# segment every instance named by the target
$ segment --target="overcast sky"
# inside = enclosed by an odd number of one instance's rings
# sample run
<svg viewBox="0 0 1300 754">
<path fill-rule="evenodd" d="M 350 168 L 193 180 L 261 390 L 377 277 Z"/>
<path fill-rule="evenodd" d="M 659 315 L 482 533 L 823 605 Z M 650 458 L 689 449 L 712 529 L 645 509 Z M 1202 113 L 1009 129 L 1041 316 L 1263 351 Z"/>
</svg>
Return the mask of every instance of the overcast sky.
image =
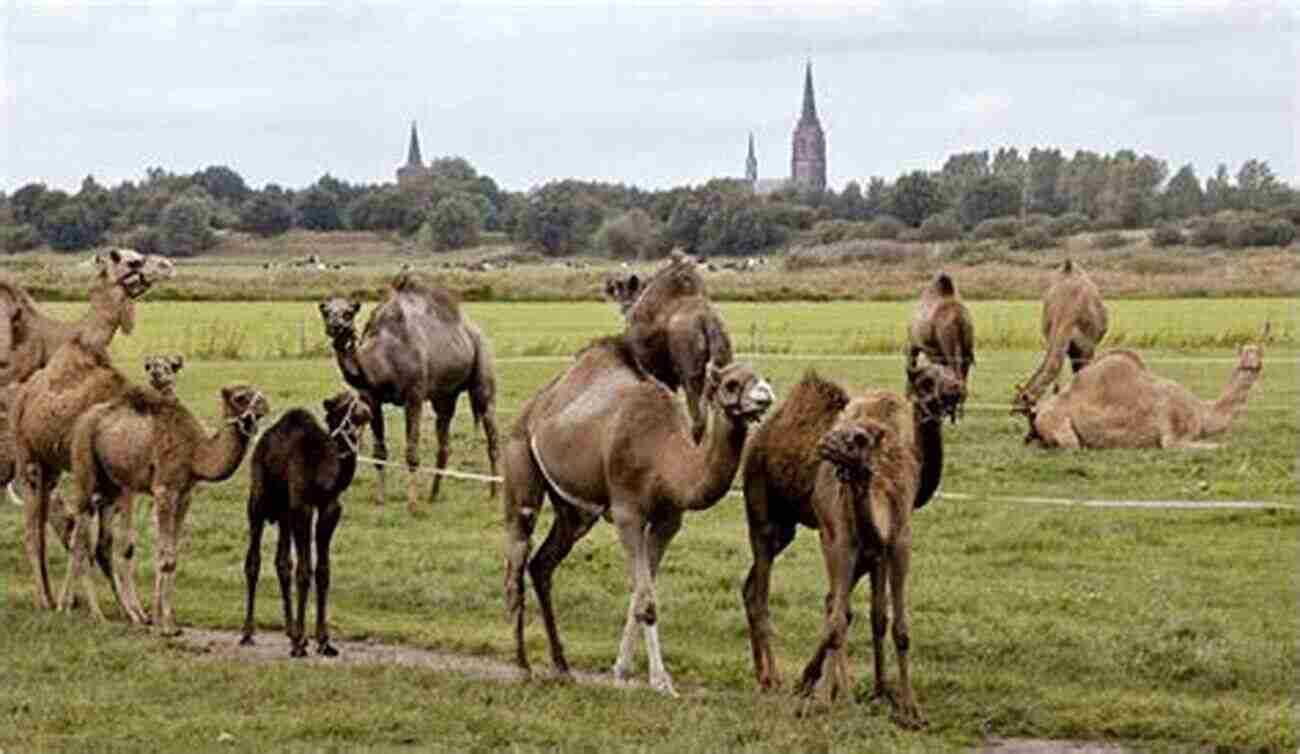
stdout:
<svg viewBox="0 0 1300 754">
<path fill-rule="evenodd" d="M 939 166 L 950 152 L 1010 145 L 1152 152 L 1176 168 L 1191 161 L 1203 179 L 1221 161 L 1233 168 L 1252 156 L 1267 160 L 1279 177 L 1298 182 L 1300 2 L 1107 2 L 930 3 L 909 1 L 807 6 L 793 2 L 706 7 L 601 3 L 494 5 L 403 3 L 36 4 L 8 1 L 0 12 L 0 191 L 34 180 L 73 190 L 88 172 L 105 184 L 140 177 L 149 165 L 185 173 L 214 163 L 234 167 L 253 185 L 305 186 L 326 172 L 351 181 L 389 181 L 405 156 L 409 121 L 417 119 L 425 157 L 458 154 L 511 190 L 570 176 L 660 188 L 742 173 L 747 133 L 754 132 L 761 178 L 788 176 L 791 132 L 798 116 L 805 60 L 813 61 L 818 110 L 827 135 L 830 184 Z"/>
</svg>

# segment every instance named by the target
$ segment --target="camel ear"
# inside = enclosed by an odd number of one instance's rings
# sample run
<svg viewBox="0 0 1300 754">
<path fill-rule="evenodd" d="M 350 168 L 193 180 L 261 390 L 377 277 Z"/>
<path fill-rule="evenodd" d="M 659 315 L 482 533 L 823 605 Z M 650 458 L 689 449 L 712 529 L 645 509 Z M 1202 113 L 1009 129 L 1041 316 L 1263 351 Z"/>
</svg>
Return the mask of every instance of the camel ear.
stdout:
<svg viewBox="0 0 1300 754">
<path fill-rule="evenodd" d="M 328 312 L 328 307 L 327 302 L 322 301 L 318 305 L 318 309 L 322 315 L 326 315 Z"/>
<path fill-rule="evenodd" d="M 333 397 L 323 399 L 322 405 L 327 415 L 334 412 L 336 404 L 336 399 Z"/>
<path fill-rule="evenodd" d="M 118 249 L 114 249 L 109 252 L 109 257 L 112 262 L 116 264 L 121 261 L 121 255 Z"/>
<path fill-rule="evenodd" d="M 178 354 L 172 356 L 169 361 L 169 363 L 174 372 L 179 372 L 183 367 L 183 357 Z"/>
<path fill-rule="evenodd" d="M 21 322 L 23 318 L 23 310 L 21 306 L 15 306 L 12 312 L 11 317 L 11 323 L 17 324 Z"/>
<path fill-rule="evenodd" d="M 361 306 L 360 302 L 356 301 L 349 301 L 348 310 L 350 314 L 354 315 L 360 310 Z"/>
<path fill-rule="evenodd" d="M 630 297 L 634 297 L 640 290 L 641 282 L 639 276 L 634 273 L 628 276 L 626 284 L 626 294 Z"/>
</svg>

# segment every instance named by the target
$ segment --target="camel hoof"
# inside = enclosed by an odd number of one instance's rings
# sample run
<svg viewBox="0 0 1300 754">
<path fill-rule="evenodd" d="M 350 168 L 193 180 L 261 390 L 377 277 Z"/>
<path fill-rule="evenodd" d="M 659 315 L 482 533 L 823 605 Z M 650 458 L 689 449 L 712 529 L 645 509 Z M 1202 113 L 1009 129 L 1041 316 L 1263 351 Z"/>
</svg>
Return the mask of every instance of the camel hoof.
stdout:
<svg viewBox="0 0 1300 754">
<path fill-rule="evenodd" d="M 244 634 L 239 643 L 240 646 L 254 646 L 255 642 L 253 636 L 250 634 Z"/>
<path fill-rule="evenodd" d="M 336 657 L 339 655 L 339 651 L 328 642 L 320 642 L 317 650 L 320 655 L 328 657 Z"/>
<path fill-rule="evenodd" d="M 650 684 L 653 689 L 672 698 L 677 698 L 678 695 L 674 688 L 671 678 L 665 675 L 659 678 L 652 678 Z"/>
<path fill-rule="evenodd" d="M 162 637 L 168 638 L 180 636 L 183 630 L 175 626 L 169 627 L 160 627 L 158 630 L 158 634 Z"/>
<path fill-rule="evenodd" d="M 894 722 L 901 727 L 913 730 L 919 730 L 925 728 L 928 724 L 928 722 L 920 710 L 914 707 L 908 708 L 901 708 L 896 710 L 893 716 Z"/>
<path fill-rule="evenodd" d="M 306 649 L 304 644 L 294 643 L 291 649 L 290 656 L 294 658 L 305 658 L 307 655 Z"/>
</svg>

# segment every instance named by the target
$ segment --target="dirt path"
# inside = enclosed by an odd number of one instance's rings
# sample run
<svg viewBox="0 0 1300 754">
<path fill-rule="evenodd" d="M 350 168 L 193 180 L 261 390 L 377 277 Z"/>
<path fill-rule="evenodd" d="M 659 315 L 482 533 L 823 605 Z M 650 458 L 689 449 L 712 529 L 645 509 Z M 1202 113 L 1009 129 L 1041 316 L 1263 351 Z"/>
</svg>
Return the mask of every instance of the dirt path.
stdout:
<svg viewBox="0 0 1300 754">
<path fill-rule="evenodd" d="M 1020 738 L 1011 739 L 993 739 L 976 750 L 974 754 L 1132 754 L 1133 750 L 1114 744 L 1095 742 Z"/>
</svg>

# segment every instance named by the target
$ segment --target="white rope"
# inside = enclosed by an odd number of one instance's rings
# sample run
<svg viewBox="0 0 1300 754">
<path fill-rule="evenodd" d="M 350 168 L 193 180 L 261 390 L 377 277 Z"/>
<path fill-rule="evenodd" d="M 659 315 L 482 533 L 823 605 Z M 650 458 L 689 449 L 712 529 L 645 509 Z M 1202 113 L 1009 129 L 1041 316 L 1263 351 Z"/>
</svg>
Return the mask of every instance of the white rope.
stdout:
<svg viewBox="0 0 1300 754">
<path fill-rule="evenodd" d="M 500 475 L 490 475 L 446 469 L 440 469 L 424 466 L 420 466 L 413 470 L 414 472 L 489 483 L 498 483 L 504 481 Z M 405 469 L 406 463 L 389 461 L 366 456 L 357 455 L 358 462 L 365 462 L 383 466 L 401 467 Z"/>
</svg>

